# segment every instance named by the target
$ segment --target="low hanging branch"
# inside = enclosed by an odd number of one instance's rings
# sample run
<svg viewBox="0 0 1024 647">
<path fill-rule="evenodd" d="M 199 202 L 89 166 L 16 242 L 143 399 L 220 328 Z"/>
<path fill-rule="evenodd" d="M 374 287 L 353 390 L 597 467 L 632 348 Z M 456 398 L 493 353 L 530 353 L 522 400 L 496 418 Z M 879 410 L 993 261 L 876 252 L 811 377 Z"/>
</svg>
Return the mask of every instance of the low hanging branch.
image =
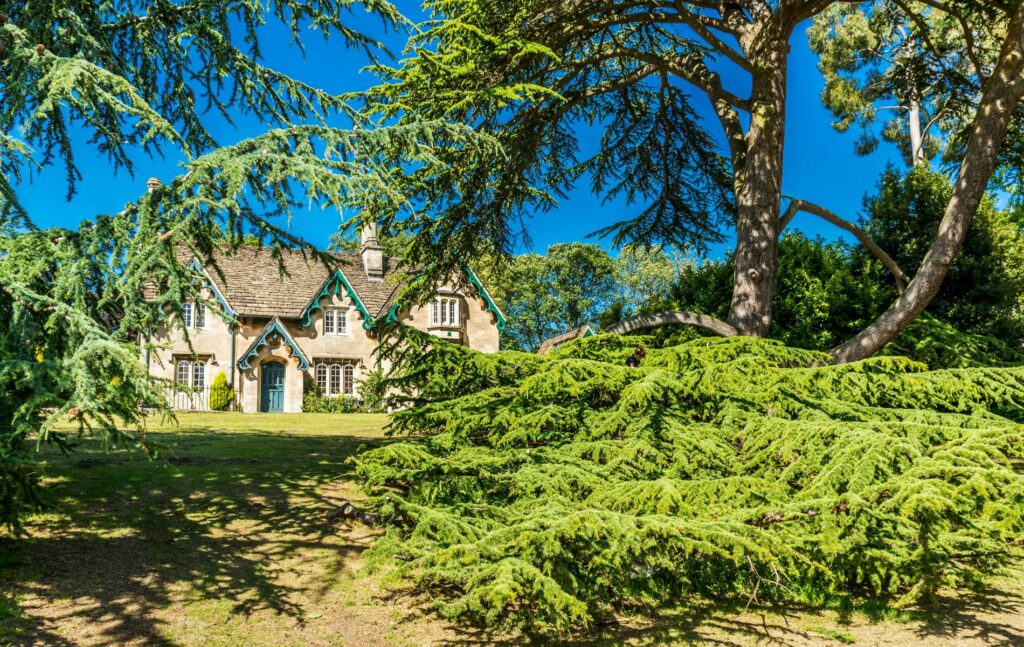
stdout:
<svg viewBox="0 0 1024 647">
<path fill-rule="evenodd" d="M 859 227 L 853 223 L 842 218 L 833 212 L 819 205 L 803 200 L 792 198 L 786 211 L 780 219 L 779 228 L 780 234 L 795 216 L 800 211 L 819 217 L 851 234 L 894 275 L 898 294 L 902 294 L 911 279 L 901 269 L 896 262 Z"/>
<path fill-rule="evenodd" d="M 682 311 L 663 311 L 665 312 L 640 314 L 619 322 L 607 328 L 603 332 L 614 334 L 626 334 L 640 330 L 662 327 L 673 324 L 681 324 L 699 327 L 722 337 L 738 336 L 739 332 L 736 328 L 727 323 L 708 315 Z"/>
</svg>

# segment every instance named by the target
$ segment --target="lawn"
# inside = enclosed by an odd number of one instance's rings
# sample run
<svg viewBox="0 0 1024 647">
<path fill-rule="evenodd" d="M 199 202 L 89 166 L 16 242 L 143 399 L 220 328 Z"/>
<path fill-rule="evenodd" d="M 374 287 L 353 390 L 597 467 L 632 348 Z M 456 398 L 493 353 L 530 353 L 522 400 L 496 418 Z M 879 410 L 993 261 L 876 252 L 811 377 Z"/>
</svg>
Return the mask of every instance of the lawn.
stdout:
<svg viewBox="0 0 1024 647">
<path fill-rule="evenodd" d="M 108 451 L 88 440 L 67 457 L 47 449 L 49 496 L 54 508 L 29 519 L 30 537 L 16 542 L 0 538 L 0 644 L 93 645 L 422 645 L 482 641 L 481 635 L 459 631 L 428 613 L 410 598 L 388 594 L 375 576 L 363 571 L 361 555 L 378 531 L 335 517 L 340 502 L 358 497 L 345 459 L 366 445 L 384 442 L 384 415 L 185 414 L 179 428 L 154 420 L 150 426 L 153 438 L 164 447 L 164 460 L 150 461 L 131 451 Z M 994 581 L 993 589 L 978 598 L 940 600 L 935 608 L 878 614 L 700 603 L 662 613 L 654 620 L 627 618 L 580 642 L 651 644 L 705 642 L 724 644 L 905 644 L 922 640 L 932 644 L 1022 644 L 1024 640 L 1024 568 L 1018 567 Z"/>
</svg>

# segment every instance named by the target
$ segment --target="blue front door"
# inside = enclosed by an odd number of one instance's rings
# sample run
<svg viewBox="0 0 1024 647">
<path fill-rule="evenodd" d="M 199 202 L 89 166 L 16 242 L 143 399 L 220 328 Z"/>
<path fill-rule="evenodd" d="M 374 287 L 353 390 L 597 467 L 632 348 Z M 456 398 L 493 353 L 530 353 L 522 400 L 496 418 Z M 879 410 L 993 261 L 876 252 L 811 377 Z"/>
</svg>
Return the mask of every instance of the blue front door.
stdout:
<svg viewBox="0 0 1024 647">
<path fill-rule="evenodd" d="M 283 412 L 285 382 L 283 365 L 276 362 L 266 362 L 261 365 L 261 387 L 260 412 Z"/>
</svg>

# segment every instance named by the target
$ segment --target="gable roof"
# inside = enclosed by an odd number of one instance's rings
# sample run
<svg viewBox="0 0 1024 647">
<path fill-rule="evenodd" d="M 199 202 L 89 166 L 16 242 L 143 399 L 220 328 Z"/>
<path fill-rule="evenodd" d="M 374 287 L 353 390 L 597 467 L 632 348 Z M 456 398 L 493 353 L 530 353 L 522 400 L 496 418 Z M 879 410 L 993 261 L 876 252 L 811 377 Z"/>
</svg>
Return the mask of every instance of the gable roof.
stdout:
<svg viewBox="0 0 1024 647">
<path fill-rule="evenodd" d="M 340 270 L 374 320 L 389 308 L 399 286 L 388 279 L 396 273 L 398 259 L 384 257 L 384 281 L 370 280 L 366 275 L 361 256 L 350 254 L 328 253 L 335 263 L 329 266 L 316 257 L 298 250 L 281 249 L 281 264 L 284 274 L 280 274 L 278 261 L 269 247 L 243 246 L 230 255 L 217 251 L 213 256 L 213 263 L 204 265 L 205 271 L 211 282 L 238 315 L 265 317 L 299 318 L 328 281 Z M 194 258 L 189 250 L 182 248 L 179 252 L 179 261 L 187 264 Z"/>
<path fill-rule="evenodd" d="M 578 328 L 548 339 L 543 342 L 537 352 L 540 355 L 544 355 L 559 346 L 570 341 L 581 338 L 590 336 L 595 334 L 588 324 Z"/>
<path fill-rule="evenodd" d="M 272 336 L 279 336 L 284 344 L 291 349 L 291 357 L 298 360 L 298 369 L 303 370 L 308 369 L 310 362 L 279 319 L 275 317 L 263 329 L 260 334 L 245 351 L 237 363 L 239 370 L 248 370 L 252 368 L 251 361 L 257 357 L 261 346 L 269 345 Z"/>
</svg>

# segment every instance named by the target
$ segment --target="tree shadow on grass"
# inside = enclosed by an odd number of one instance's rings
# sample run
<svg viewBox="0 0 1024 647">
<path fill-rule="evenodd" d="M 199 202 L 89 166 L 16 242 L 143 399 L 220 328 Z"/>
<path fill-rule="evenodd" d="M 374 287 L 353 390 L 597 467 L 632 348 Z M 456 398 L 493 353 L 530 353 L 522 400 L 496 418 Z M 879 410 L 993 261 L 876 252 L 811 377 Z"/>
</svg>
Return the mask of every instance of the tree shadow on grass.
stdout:
<svg viewBox="0 0 1024 647">
<path fill-rule="evenodd" d="M 68 626 L 75 627 L 82 641 L 103 644 L 172 644 L 158 613 L 185 601 L 209 601 L 221 613 L 246 616 L 264 610 L 301 623 L 304 611 L 296 600 L 301 588 L 288 582 L 304 575 L 296 571 L 294 557 L 314 551 L 334 568 L 359 554 L 366 545 L 339 541 L 328 515 L 338 503 L 320 491 L 351 471 L 345 460 L 372 440 L 343 436 L 290 437 L 281 433 L 212 433 L 155 434 L 168 448 L 165 461 L 147 461 L 134 454 L 101 452 L 87 444 L 72 456 L 50 456 L 58 483 L 49 493 L 59 499 L 52 513 L 62 518 L 30 524 L 30 536 L 1 547 L 22 565 L 0 569 L 0 588 L 20 597 L 22 613 L 32 621 L 23 638 L 24 643 L 68 644 Z"/>
<path fill-rule="evenodd" d="M 455 629 L 457 638 L 445 644 L 478 644 L 508 646 L 525 644 L 599 647 L 625 644 L 647 646 L 674 644 L 726 645 L 747 644 L 793 646 L 843 643 L 837 636 L 850 636 L 855 642 L 875 644 L 879 639 L 890 645 L 942 642 L 947 645 L 1024 645 L 1024 596 L 1003 587 L 992 587 L 984 593 L 940 598 L 930 604 L 900 613 L 901 621 L 894 621 L 878 609 L 868 608 L 857 614 L 858 622 L 848 613 L 840 613 L 835 621 L 818 607 L 793 603 L 772 603 L 762 607 L 746 605 L 736 600 L 696 600 L 684 607 L 648 610 L 635 616 L 596 626 L 589 632 L 569 637 L 525 636 L 504 636 L 464 626 Z M 411 620 L 428 611 L 422 609 L 407 615 L 406 620 Z"/>
</svg>

